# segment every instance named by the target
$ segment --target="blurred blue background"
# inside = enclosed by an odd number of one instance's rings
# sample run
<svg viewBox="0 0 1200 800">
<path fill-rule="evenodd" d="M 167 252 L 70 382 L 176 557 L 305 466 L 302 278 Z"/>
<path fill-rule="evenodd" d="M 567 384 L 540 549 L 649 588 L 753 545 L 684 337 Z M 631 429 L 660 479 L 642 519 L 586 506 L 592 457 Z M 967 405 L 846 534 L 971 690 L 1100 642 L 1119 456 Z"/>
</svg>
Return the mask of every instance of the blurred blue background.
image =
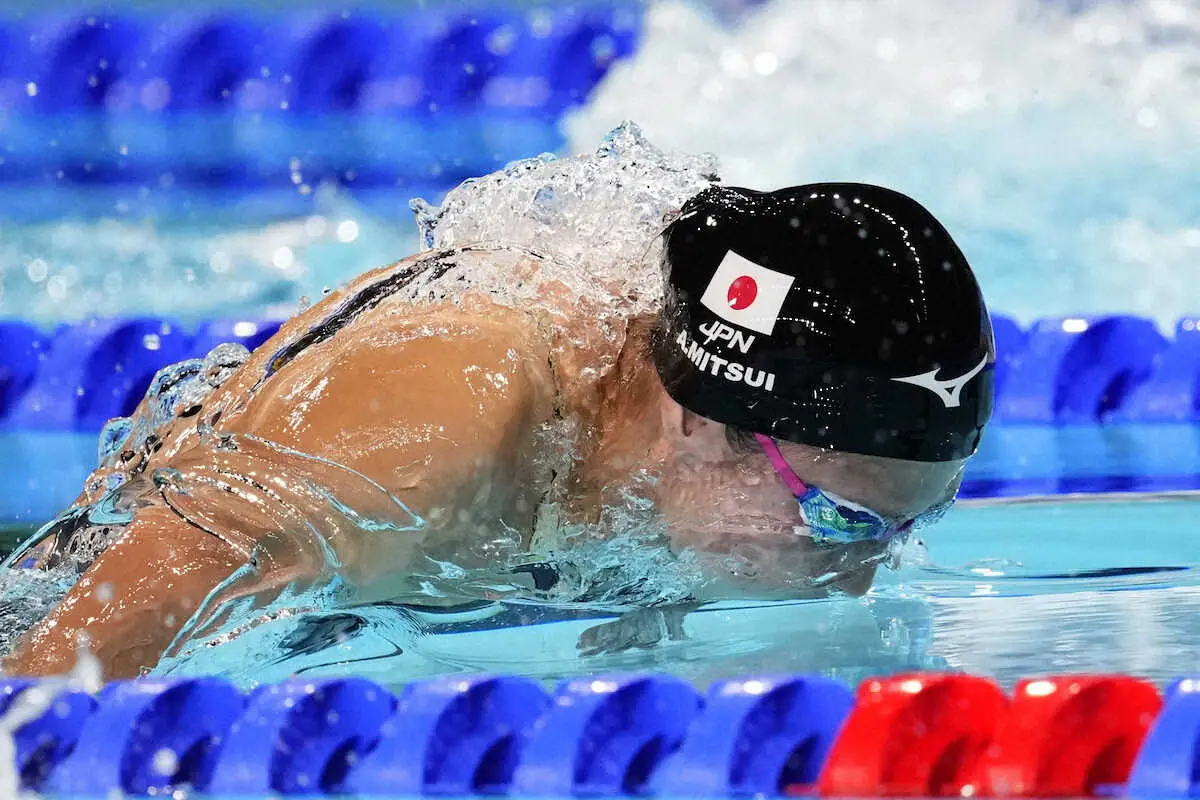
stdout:
<svg viewBox="0 0 1200 800">
<path fill-rule="evenodd" d="M 70 207 L 54 192 L 7 191 L 2 211 L 7 218 L 44 219 L 67 211 L 128 214 L 158 210 L 174 199 L 187 205 L 203 201 L 186 193 L 220 188 L 220 194 L 198 193 L 216 205 L 231 201 L 230 189 L 281 190 L 255 199 L 259 215 L 303 212 L 322 183 L 398 194 L 437 193 L 465 178 L 487 173 L 514 159 L 561 148 L 566 143 L 556 123 L 566 110 L 585 101 L 615 60 L 631 55 L 637 44 L 641 11 L 635 3 L 585 2 L 535 7 L 521 4 L 400 4 L 387 8 L 319 9 L 316 4 L 236 6 L 229 4 L 183 12 L 165 4 L 130 4 L 97 14 L 67 7 L 48 14 L 35 10 L 0 15 L 0 186 L 114 186 L 84 207 Z"/>
</svg>

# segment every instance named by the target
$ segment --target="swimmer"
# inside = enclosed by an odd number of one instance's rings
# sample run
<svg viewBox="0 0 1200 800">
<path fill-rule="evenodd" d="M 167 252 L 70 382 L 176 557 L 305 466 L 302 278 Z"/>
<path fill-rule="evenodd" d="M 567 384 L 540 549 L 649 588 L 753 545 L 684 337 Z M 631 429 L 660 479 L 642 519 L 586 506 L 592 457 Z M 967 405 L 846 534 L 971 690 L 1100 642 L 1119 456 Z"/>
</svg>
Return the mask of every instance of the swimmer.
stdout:
<svg viewBox="0 0 1200 800">
<path fill-rule="evenodd" d="M 989 318 L 971 268 L 947 232 L 925 208 L 899 193 L 865 184 L 814 184 L 765 193 L 714 185 L 691 198 L 659 238 L 664 300 L 653 313 L 617 318 L 561 280 L 533 280 L 551 265 L 543 256 L 510 248 L 467 247 L 423 254 L 365 275 L 288 322 L 198 405 L 181 404 L 169 428 L 132 445 L 89 481 L 78 507 L 109 498 L 112 539 L 80 548 L 77 534 L 100 523 L 69 517 L 26 554 L 42 565 L 80 558 L 81 576 L 66 597 L 24 635 L 4 665 L 9 674 L 56 674 L 71 668 L 82 636 L 111 678 L 135 675 L 154 665 L 191 618 L 219 623 L 222 604 L 236 598 L 263 605 L 272 594 L 318 582 L 333 568 L 356 602 L 386 599 L 404 590 L 406 569 L 420 553 L 455 562 L 487 561 L 497 530 L 513 532 L 531 553 L 561 525 L 592 523 L 635 490 L 666 524 L 672 550 L 713 555 L 714 576 L 690 601 L 742 596 L 785 597 L 865 593 L 892 543 L 937 520 L 950 506 L 991 413 L 994 349 Z M 487 291 L 448 292 L 466 269 L 483 266 L 513 287 L 536 286 L 528 304 L 501 304 Z"/>
</svg>

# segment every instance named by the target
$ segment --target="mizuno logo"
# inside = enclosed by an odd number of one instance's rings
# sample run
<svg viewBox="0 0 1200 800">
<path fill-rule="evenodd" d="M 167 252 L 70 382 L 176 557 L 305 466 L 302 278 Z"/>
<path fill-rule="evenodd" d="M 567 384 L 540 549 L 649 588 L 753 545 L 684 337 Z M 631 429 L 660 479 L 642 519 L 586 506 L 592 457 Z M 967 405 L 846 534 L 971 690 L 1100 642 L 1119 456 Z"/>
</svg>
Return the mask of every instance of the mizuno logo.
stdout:
<svg viewBox="0 0 1200 800">
<path fill-rule="evenodd" d="M 960 394 L 963 387 L 973 378 L 983 370 L 987 362 L 986 354 L 978 365 L 966 373 L 956 378 L 945 380 L 938 380 L 936 376 L 939 370 L 935 369 L 923 374 L 906 377 L 894 378 L 891 380 L 912 384 L 929 390 L 942 400 L 947 409 L 960 406 Z"/>
</svg>

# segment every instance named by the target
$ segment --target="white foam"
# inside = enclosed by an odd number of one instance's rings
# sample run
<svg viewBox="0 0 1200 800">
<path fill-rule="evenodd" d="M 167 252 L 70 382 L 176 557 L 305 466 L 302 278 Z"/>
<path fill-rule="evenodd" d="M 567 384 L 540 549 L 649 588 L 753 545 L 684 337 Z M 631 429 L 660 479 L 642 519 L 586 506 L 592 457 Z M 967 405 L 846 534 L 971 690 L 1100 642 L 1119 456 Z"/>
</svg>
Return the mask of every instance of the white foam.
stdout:
<svg viewBox="0 0 1200 800">
<path fill-rule="evenodd" d="M 886 184 L 914 196 L 946 222 L 979 274 L 991 306 L 1027 321 L 1034 316 L 1132 310 L 1167 322 L 1200 310 L 1196 281 L 1200 276 L 1200 152 L 1200 106 L 1194 100 L 1194 74 L 1200 67 L 1200 4 L 1178 0 L 1092 3 L 1072 15 L 1060 4 L 1031 0 L 929 0 L 917 4 L 900 0 L 778 0 L 749 14 L 732 29 L 692 4 L 671 0 L 651 5 L 639 53 L 612 71 L 591 103 L 566 121 L 572 151 L 585 149 L 619 119 L 634 118 L 659 147 L 718 154 L 724 181 L 763 189 L 819 180 L 856 180 Z"/>
<path fill-rule="evenodd" d="M 470 244 L 513 245 L 553 257 L 564 269 L 550 272 L 580 293 L 604 302 L 622 298 L 633 300 L 634 307 L 649 308 L 662 296 L 662 278 L 657 260 L 646 256 L 664 226 L 687 199 L 716 181 L 716 161 L 710 156 L 664 152 L 645 139 L 637 125 L 627 122 L 592 139 L 583 155 L 560 159 L 550 155 L 519 161 L 500 171 L 465 182 L 450 192 L 438 208 L 417 199 L 413 204 L 425 249 L 441 249 Z M 490 290 L 500 300 L 516 291 L 506 273 L 476 271 L 471 277 L 471 287 Z"/>
</svg>

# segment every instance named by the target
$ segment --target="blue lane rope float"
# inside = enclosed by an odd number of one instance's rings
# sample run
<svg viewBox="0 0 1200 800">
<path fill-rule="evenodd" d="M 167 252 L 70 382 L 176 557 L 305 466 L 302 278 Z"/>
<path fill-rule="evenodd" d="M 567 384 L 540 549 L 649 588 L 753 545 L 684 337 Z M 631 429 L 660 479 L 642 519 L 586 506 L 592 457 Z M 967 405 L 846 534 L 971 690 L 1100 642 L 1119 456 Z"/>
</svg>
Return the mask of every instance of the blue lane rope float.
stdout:
<svg viewBox="0 0 1200 800">
<path fill-rule="evenodd" d="M 231 726 L 222 743 L 208 784 L 200 789 L 218 795 L 342 793 L 348 770 L 375 745 L 382 727 L 394 710 L 396 697 L 381 687 L 366 679 L 350 678 L 313 682 L 293 682 L 270 686 L 252 696 L 244 714 Z"/>
<path fill-rule="evenodd" d="M 111 684 L 106 688 L 95 711 L 83 723 L 71 754 L 54 772 L 46 790 L 67 795 L 106 795 L 115 790 L 138 795 L 171 793 L 177 785 L 204 786 L 209 783 L 218 744 L 243 712 L 244 698 L 232 685 L 216 679 L 195 679 L 177 682 L 138 680 Z"/>
<path fill-rule="evenodd" d="M 1100 318 L 1065 318 L 1041 320 L 1032 327 L 1020 351 L 1012 354 L 1012 365 L 1003 392 L 997 398 L 996 417 L 1002 421 L 1040 423 L 1102 421 L 1123 403 L 1132 388 L 1146 382 L 1153 372 L 1158 358 L 1169 344 L 1150 320 L 1129 316 L 1111 316 Z"/>
<path fill-rule="evenodd" d="M 1124 402 L 1112 412 L 1110 419 L 1116 421 L 1139 422 L 1183 422 L 1200 418 L 1200 318 L 1188 317 L 1179 322 L 1169 347 L 1161 354 L 1152 374 L 1142 383 L 1132 388 Z"/>
<path fill-rule="evenodd" d="M 1140 798 L 1200 797 L 1200 677 L 1176 680 L 1166 691 L 1166 705 L 1140 751 L 1134 765 L 1128 786 L 1128 796 Z"/>
<path fill-rule="evenodd" d="M 83 728 L 95 709 L 96 701 L 90 696 L 77 690 L 60 691 L 48 683 L 19 679 L 0 679 L 0 716 L 10 712 L 18 701 L 34 699 L 24 695 L 39 692 L 55 692 L 52 701 L 49 697 L 39 698 L 40 703 L 45 705 L 43 712 L 13 731 L 15 767 L 22 786 L 32 790 L 39 790 L 74 748 Z"/>
<path fill-rule="evenodd" d="M 50 336 L 24 323 L 11 321 L 0 321 L 0 341 L 4 342 L 0 353 L 0 419 L 7 418 L 21 397 L 27 393 L 41 369 L 42 362 L 49 350 Z"/>
<path fill-rule="evenodd" d="M 351 678 L 269 684 L 244 695 L 222 679 L 134 680 L 111 684 L 94 697 L 77 690 L 42 697 L 43 712 L 15 730 L 15 757 L 23 788 L 80 796 L 159 796 L 188 788 L 215 797 L 246 794 L 398 796 L 662 796 L 729 797 L 798 795 L 879 796 L 909 789 L 931 796 L 960 796 L 964 787 L 1035 797 L 1069 784 L 1077 795 L 1183 798 L 1200 796 L 1200 679 L 1180 679 L 1159 698 L 1153 686 L 1120 676 L 1050 676 L 1020 683 L 1009 698 L 986 678 L 944 673 L 912 673 L 864 681 L 855 697 L 847 686 L 818 676 L 784 675 L 745 676 L 717 682 L 704 698 L 686 681 L 659 674 L 600 675 L 563 681 L 551 696 L 531 679 L 498 675 L 453 675 L 417 681 L 394 693 L 368 680 Z M 0 686 L 0 716 L 25 692 L 57 692 L 63 684 L 11 678 Z M 902 754 L 894 747 L 897 734 L 907 743 Z M 987 719 L 964 719 L 974 709 Z M 1069 748 L 1057 736 L 1070 730 Z"/>
<path fill-rule="evenodd" d="M 397 710 L 381 728 L 378 744 L 353 768 L 344 788 L 351 794 L 365 796 L 430 795 L 461 796 L 508 794 L 518 755 L 531 727 L 546 713 L 551 700 L 539 683 L 525 678 L 501 676 L 452 676 L 411 685 L 402 695 Z"/>
<path fill-rule="evenodd" d="M 665 756 L 678 748 L 693 718 L 699 713 L 703 699 L 690 684 L 671 676 L 636 674 L 569 679 L 561 684 L 548 713 L 535 724 L 524 742 L 510 791 L 517 795 L 546 797 L 636 795 L 646 792 L 651 774 Z"/>
<path fill-rule="evenodd" d="M 221 14 L 181 13 L 167 15 L 145 29 L 134 47 L 140 54 L 113 85 L 106 99 L 107 136 L 122 151 L 120 179 L 158 184 L 164 174 L 184 183 L 221 181 L 232 184 L 243 183 L 251 178 L 245 147 L 247 125 L 238 125 L 238 100 L 241 88 L 257 76 L 256 67 L 264 48 L 262 27 L 235 12 Z"/>
<path fill-rule="evenodd" d="M 30 430 L 99 430 L 107 419 L 128 414 L 145 393 L 152 377 L 161 367 L 189 358 L 193 338 L 175 321 L 153 318 L 95 320 L 64 327 L 57 332 L 36 376 L 23 395 L 12 404 L 5 422 L 9 427 Z"/>
<path fill-rule="evenodd" d="M 0 153 L 0 182 L 40 180 L 139 185 L 168 179 L 182 185 L 313 185 L 320 180 L 379 187 L 438 178 L 443 184 L 494 170 L 510 160 L 560 148 L 565 141 L 557 122 L 567 110 L 585 101 L 615 62 L 634 53 L 641 33 L 642 9 L 638 3 L 596 3 L 525 9 L 504 6 L 434 9 L 395 13 L 302 11 L 263 16 L 231 10 L 129 15 L 56 14 L 0 20 L 0 128 L 6 145 Z"/>
<path fill-rule="evenodd" d="M 653 777 L 653 794 L 668 797 L 770 796 L 778 794 L 783 786 L 815 784 L 830 749 L 853 706 L 853 696 L 847 687 L 835 681 L 811 676 L 764 676 L 729 679 L 715 683 L 706 695 L 704 710 L 692 725 L 680 748 L 666 759 Z"/>
</svg>

